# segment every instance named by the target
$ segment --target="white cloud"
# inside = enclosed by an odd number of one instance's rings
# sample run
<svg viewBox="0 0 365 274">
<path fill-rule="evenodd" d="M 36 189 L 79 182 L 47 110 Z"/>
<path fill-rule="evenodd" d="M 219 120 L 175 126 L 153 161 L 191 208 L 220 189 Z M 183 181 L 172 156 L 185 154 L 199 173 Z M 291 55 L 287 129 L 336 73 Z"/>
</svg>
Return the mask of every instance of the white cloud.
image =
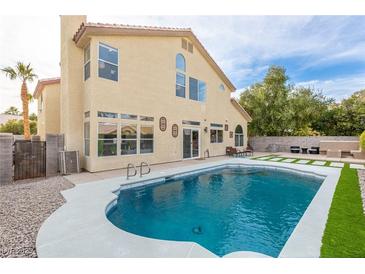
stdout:
<svg viewBox="0 0 365 274">
<path fill-rule="evenodd" d="M 334 98 L 338 101 L 345 98 L 349 97 L 353 92 L 364 89 L 365 87 L 365 73 L 359 74 L 347 77 L 336 78 L 329 80 L 314 80 L 303 82 L 298 83 L 297 86 L 311 87 L 317 90 L 323 91 L 324 95 Z"/>
<path fill-rule="evenodd" d="M 362 24 L 355 21 L 364 22 L 363 17 L 332 17 L 294 16 L 99 16 L 93 15 L 88 18 L 90 22 L 101 22 L 182 27 L 191 27 L 212 56 L 236 85 L 239 90 L 247 86 L 247 78 L 250 85 L 262 74 L 275 59 L 302 57 L 303 62 L 294 69 L 299 73 L 307 68 L 341 60 L 365 60 L 365 47 L 363 41 L 365 37 Z M 41 78 L 59 76 L 59 17 L 7 17 L 1 16 L 0 21 L 0 67 L 12 65 L 18 60 L 31 61 L 37 73 Z M 11 105 L 20 106 L 20 99 L 15 96 L 19 89 L 19 83 L 13 83 L 0 74 L 0 112 Z M 346 92 L 352 92 L 363 83 L 358 78 L 346 77 L 348 86 L 340 90 L 329 84 L 319 84 L 324 89 L 329 88 L 341 97 L 345 96 Z M 35 83 L 30 86 L 30 91 L 34 89 Z M 35 112 L 35 105 L 30 108 Z M 345 84 L 344 80 L 336 82 Z"/>
</svg>

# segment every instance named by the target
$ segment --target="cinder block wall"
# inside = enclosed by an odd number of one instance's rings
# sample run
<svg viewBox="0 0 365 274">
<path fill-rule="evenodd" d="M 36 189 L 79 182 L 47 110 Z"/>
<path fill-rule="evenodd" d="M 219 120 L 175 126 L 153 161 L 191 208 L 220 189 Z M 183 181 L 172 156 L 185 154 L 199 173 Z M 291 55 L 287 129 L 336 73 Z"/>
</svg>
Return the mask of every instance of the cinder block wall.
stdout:
<svg viewBox="0 0 365 274">
<path fill-rule="evenodd" d="M 0 185 L 10 183 L 13 181 L 13 148 L 14 138 L 12 134 L 0 134 Z"/>
<path fill-rule="evenodd" d="M 320 141 L 358 141 L 360 137 L 356 136 L 257 136 L 253 137 L 249 137 L 248 143 L 255 151 L 264 152 L 290 152 L 290 146 L 295 146 L 306 147 L 310 148 L 312 146 L 319 146 Z"/>
</svg>

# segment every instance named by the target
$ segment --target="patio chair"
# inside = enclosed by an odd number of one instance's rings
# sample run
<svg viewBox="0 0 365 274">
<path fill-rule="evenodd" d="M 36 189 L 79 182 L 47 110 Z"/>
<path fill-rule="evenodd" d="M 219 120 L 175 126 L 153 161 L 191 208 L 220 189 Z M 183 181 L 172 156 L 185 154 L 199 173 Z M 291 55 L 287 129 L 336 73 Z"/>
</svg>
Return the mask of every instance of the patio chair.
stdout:
<svg viewBox="0 0 365 274">
<path fill-rule="evenodd" d="M 310 149 L 308 149 L 309 154 L 319 154 L 319 149 L 321 148 L 312 146 Z"/>
<path fill-rule="evenodd" d="M 300 146 L 290 146 L 290 149 L 291 153 L 300 153 Z"/>
<path fill-rule="evenodd" d="M 243 152 L 244 155 L 247 156 L 253 156 L 253 148 L 252 147 L 248 145 L 244 151 Z"/>
<path fill-rule="evenodd" d="M 244 154 L 240 151 L 236 149 L 238 148 L 231 147 L 226 147 L 226 155 L 231 156 L 241 156 Z"/>
</svg>

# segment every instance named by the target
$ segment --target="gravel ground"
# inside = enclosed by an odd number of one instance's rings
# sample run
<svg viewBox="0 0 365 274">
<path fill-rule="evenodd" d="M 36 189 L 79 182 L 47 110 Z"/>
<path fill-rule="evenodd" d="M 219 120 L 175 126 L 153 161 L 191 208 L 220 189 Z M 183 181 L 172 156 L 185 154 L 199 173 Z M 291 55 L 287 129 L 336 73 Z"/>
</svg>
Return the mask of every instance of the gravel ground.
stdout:
<svg viewBox="0 0 365 274">
<path fill-rule="evenodd" d="M 41 225 L 47 217 L 65 202 L 60 191 L 73 187 L 73 185 L 65 179 L 59 176 L 43 179 L 33 179 L 20 181 L 10 184 L 0 186 L 0 257 L 37 257 L 35 246 L 36 238 L 39 229 Z"/>
<path fill-rule="evenodd" d="M 364 214 L 365 212 L 365 170 L 358 170 L 359 184 L 360 182 L 361 193 L 363 202 Z"/>
</svg>

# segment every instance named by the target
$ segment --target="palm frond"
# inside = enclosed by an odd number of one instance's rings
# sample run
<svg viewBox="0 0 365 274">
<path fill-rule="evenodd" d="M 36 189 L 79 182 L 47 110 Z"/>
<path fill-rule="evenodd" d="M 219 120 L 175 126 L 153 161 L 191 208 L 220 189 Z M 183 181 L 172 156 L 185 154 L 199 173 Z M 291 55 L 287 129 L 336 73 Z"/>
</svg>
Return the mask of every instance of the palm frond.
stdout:
<svg viewBox="0 0 365 274">
<path fill-rule="evenodd" d="M 12 80 L 16 79 L 17 78 L 17 74 L 15 70 L 11 67 L 4 67 L 6 68 L 2 68 L 1 71 L 5 73 L 7 77 L 8 77 Z"/>
<path fill-rule="evenodd" d="M 33 68 L 31 67 L 31 63 L 28 63 L 26 66 L 25 64 L 21 62 L 17 62 L 17 65 L 16 65 L 18 72 L 17 72 L 19 79 L 20 77 L 23 81 L 27 81 L 32 82 L 37 76 L 37 75 L 33 73 Z"/>
</svg>

